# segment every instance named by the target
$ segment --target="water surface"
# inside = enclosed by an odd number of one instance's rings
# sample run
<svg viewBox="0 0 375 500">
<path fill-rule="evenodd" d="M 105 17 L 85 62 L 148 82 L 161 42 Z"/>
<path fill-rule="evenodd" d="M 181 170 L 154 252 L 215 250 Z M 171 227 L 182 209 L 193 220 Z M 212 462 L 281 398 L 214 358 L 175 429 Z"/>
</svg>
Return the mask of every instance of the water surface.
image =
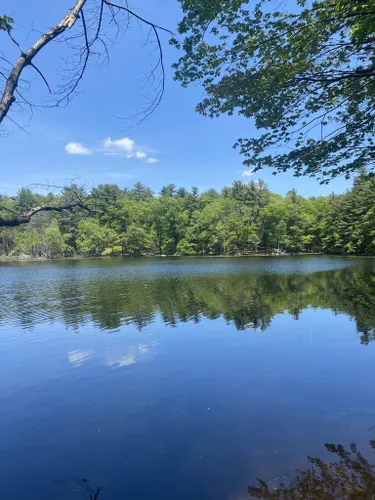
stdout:
<svg viewBox="0 0 375 500">
<path fill-rule="evenodd" d="M 326 442 L 347 445 L 354 442 L 371 458 L 370 440 L 375 438 L 374 354 L 375 324 L 375 267 L 372 259 L 325 257 L 294 257 L 290 258 L 228 258 L 120 259 L 8 264 L 0 265 L 0 376 L 0 466 L 3 496 L 9 500 L 36 497 L 40 499 L 83 498 L 86 478 L 93 487 L 102 486 L 101 499 L 213 500 L 247 498 L 247 486 L 261 476 L 265 481 L 288 481 L 296 468 L 306 467 L 308 454 L 327 459 Z"/>
</svg>

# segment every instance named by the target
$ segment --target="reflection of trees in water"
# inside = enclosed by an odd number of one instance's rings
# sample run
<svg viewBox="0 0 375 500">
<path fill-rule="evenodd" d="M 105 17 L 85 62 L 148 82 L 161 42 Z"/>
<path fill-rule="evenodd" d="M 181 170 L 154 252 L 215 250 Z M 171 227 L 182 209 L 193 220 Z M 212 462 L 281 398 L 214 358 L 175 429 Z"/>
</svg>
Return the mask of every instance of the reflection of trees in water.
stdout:
<svg viewBox="0 0 375 500">
<path fill-rule="evenodd" d="M 70 477 L 65 479 L 56 481 L 59 486 L 65 486 L 67 489 L 67 498 L 74 498 L 81 499 L 85 498 L 91 500 L 98 500 L 104 487 L 95 485 L 92 482 L 85 478 Z"/>
<path fill-rule="evenodd" d="M 309 457 L 308 459 L 312 466 L 306 470 L 298 470 L 294 478 L 288 486 L 275 487 L 258 478 L 259 486 L 249 486 L 248 490 L 250 498 L 270 500 L 375 500 L 375 466 L 369 463 L 358 450 L 355 444 L 350 445 L 350 450 L 346 450 L 342 445 L 326 444 L 325 446 L 328 451 L 336 455 L 336 462 L 324 462 L 320 459 Z M 375 443 L 371 441 L 371 446 L 375 448 Z"/>
<path fill-rule="evenodd" d="M 336 456 L 334 461 L 324 461 L 318 458 L 307 457 L 312 467 L 305 470 L 297 470 L 295 476 L 289 484 L 276 487 L 273 481 L 268 483 L 258 477 L 258 485 L 248 487 L 249 498 L 264 500 L 375 500 L 375 467 L 360 453 L 355 444 L 351 444 L 350 449 L 346 449 L 341 445 L 336 445 L 327 443 L 324 448 Z M 77 498 L 87 498 L 91 500 L 99 500 L 103 488 L 96 486 L 84 478 L 68 478 L 60 483 L 71 483 L 69 497 L 74 493 Z M 375 441 L 370 441 L 370 445 L 375 449 Z"/>
<path fill-rule="evenodd" d="M 134 324 L 141 330 L 152 322 L 158 312 L 166 324 L 173 326 L 180 322 L 199 322 L 201 318 L 214 319 L 222 317 L 229 323 L 233 323 L 238 330 L 253 329 L 266 330 L 269 326 L 273 317 L 286 311 L 298 321 L 302 311 L 308 307 L 329 309 L 338 314 L 343 312 L 354 318 L 358 330 L 361 334 L 361 342 L 366 344 L 375 339 L 375 278 L 370 268 L 346 268 L 342 270 L 301 275 L 251 274 L 247 275 L 179 277 L 157 279 L 139 280 L 91 278 L 78 280 L 74 277 L 39 287 L 31 283 L 0 296 L 0 322 L 13 321 L 27 328 L 44 321 L 60 320 L 73 329 L 92 320 L 101 329 L 116 329 L 123 325 Z"/>
</svg>

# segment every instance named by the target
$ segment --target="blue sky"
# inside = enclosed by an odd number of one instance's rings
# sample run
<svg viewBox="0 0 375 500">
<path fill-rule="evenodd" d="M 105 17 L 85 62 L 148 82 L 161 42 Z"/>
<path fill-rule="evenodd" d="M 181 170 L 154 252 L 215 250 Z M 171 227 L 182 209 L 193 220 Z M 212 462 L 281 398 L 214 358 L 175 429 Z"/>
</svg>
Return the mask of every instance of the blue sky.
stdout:
<svg viewBox="0 0 375 500">
<path fill-rule="evenodd" d="M 248 180 L 261 178 L 266 181 L 272 191 L 282 194 L 295 187 L 303 196 L 322 195 L 346 191 L 352 183 L 342 178 L 332 181 L 329 186 L 321 186 L 317 181 L 307 178 L 295 178 L 289 173 L 273 176 L 270 169 L 255 175 L 245 177 L 241 155 L 231 147 L 237 138 L 249 136 L 255 133 L 252 121 L 234 116 L 211 120 L 197 114 L 194 108 L 204 95 L 199 85 L 183 89 L 173 78 L 172 63 L 178 58 L 178 52 L 168 44 L 168 35 L 162 35 L 166 72 L 166 87 L 163 101 L 150 118 L 135 128 L 128 129 L 131 122 L 123 118 L 145 107 L 145 93 L 142 89 L 142 74 L 153 63 L 152 46 L 141 47 L 146 35 L 135 21 L 111 49 L 111 60 L 108 66 L 91 64 L 80 88 L 82 93 L 65 108 L 36 111 L 27 128 L 29 135 L 15 129 L 10 122 L 6 123 L 12 133 L 0 142 L 0 193 L 14 194 L 23 184 L 44 183 L 67 184 L 72 177 L 89 187 L 103 183 L 116 183 L 122 187 L 130 186 L 139 181 L 158 192 L 162 185 L 169 183 L 187 187 L 196 186 L 203 190 L 231 185 L 234 180 Z M 26 0 L 6 1 L 2 3 L 2 11 L 15 18 L 14 36 L 27 48 L 39 35 L 30 29 L 44 30 L 61 19 L 72 3 L 65 0 L 30 2 Z M 139 14 L 174 31 L 182 15 L 177 0 L 155 0 L 151 2 L 139 0 L 130 6 Z M 37 57 L 36 62 L 51 83 L 56 85 L 62 77 L 60 61 L 55 59 L 56 45 Z M 1 47 L 12 60 L 17 56 L 13 47 L 6 44 L 5 35 L 1 35 Z M 41 83 L 35 74 L 30 73 L 35 94 L 39 93 Z M 13 116 L 23 123 L 29 116 Z"/>
</svg>

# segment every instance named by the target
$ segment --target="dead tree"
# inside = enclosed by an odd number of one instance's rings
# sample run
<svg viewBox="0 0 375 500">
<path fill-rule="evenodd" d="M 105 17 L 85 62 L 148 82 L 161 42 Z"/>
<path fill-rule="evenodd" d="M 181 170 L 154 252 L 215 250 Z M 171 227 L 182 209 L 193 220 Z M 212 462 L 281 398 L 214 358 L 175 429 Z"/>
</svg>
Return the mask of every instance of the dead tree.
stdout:
<svg viewBox="0 0 375 500">
<path fill-rule="evenodd" d="M 135 19 L 148 28 L 147 42 L 153 39 L 158 52 L 156 64 L 145 77 L 153 83 L 149 102 L 139 116 L 139 122 L 151 114 L 161 101 L 164 92 L 165 76 L 162 47 L 159 32 L 163 31 L 173 35 L 172 32 L 144 18 L 130 9 L 125 0 L 119 0 L 119 4 L 108 0 L 76 0 L 74 7 L 57 24 L 42 34 L 28 49 L 24 49 L 17 40 L 13 28 L 13 19 L 7 16 L 0 16 L 0 35 L 3 31 L 19 51 L 19 56 L 14 64 L 0 51 L 0 75 L 4 80 L 3 92 L 0 86 L 0 124 L 7 118 L 14 122 L 9 113 L 17 103 L 21 107 L 28 106 L 32 114 L 35 108 L 67 105 L 77 92 L 79 85 L 85 74 L 90 58 L 109 60 L 108 42 L 117 36 L 121 30 L 126 30 L 131 19 Z M 51 87 L 45 74 L 37 65 L 37 55 L 53 42 L 64 44 L 70 51 L 69 57 L 64 60 L 64 74 L 67 81 L 56 90 Z M 37 104 L 29 101 L 23 84 L 28 81 L 24 76 L 25 68 L 32 68 L 42 80 L 49 94 L 49 99 L 41 104 Z"/>
</svg>

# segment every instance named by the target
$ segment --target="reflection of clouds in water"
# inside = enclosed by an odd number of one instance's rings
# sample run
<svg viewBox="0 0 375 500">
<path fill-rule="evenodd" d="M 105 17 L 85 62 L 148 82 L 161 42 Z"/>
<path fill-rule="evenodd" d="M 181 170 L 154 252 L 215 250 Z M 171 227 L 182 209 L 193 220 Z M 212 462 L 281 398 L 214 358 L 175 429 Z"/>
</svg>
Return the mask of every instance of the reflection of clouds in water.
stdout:
<svg viewBox="0 0 375 500">
<path fill-rule="evenodd" d="M 129 366 L 137 363 L 149 353 L 152 347 L 156 346 L 158 342 L 152 342 L 148 344 L 141 343 L 137 345 L 127 347 L 126 351 L 119 356 L 119 347 L 115 346 L 106 349 L 102 352 L 100 357 L 104 359 L 104 365 L 111 368 L 119 368 Z M 79 349 L 68 352 L 68 362 L 75 367 L 79 367 L 91 359 L 94 355 L 94 350 L 82 350 Z"/>
<path fill-rule="evenodd" d="M 119 368 L 135 364 L 141 360 L 144 356 L 150 352 L 151 348 L 158 344 L 154 342 L 147 344 L 143 344 L 141 343 L 136 346 L 130 346 L 124 356 L 118 357 L 118 354 L 112 356 L 111 354 L 107 355 L 105 365 L 112 368 Z"/>
<path fill-rule="evenodd" d="M 155 342 L 153 342 L 149 344 L 138 344 L 137 348 L 140 355 L 143 355 L 150 351 L 151 347 L 155 346 L 157 343 Z"/>
<path fill-rule="evenodd" d="M 105 364 L 109 367 L 120 368 L 120 367 L 129 366 L 136 363 L 136 359 L 132 356 L 131 355 L 127 355 L 117 360 L 110 360 Z"/>
<path fill-rule="evenodd" d="M 74 350 L 69 352 L 68 355 L 68 360 L 72 365 L 76 367 L 80 366 L 92 358 L 93 354 L 93 350 L 81 350 L 77 349 L 79 350 Z"/>
</svg>

